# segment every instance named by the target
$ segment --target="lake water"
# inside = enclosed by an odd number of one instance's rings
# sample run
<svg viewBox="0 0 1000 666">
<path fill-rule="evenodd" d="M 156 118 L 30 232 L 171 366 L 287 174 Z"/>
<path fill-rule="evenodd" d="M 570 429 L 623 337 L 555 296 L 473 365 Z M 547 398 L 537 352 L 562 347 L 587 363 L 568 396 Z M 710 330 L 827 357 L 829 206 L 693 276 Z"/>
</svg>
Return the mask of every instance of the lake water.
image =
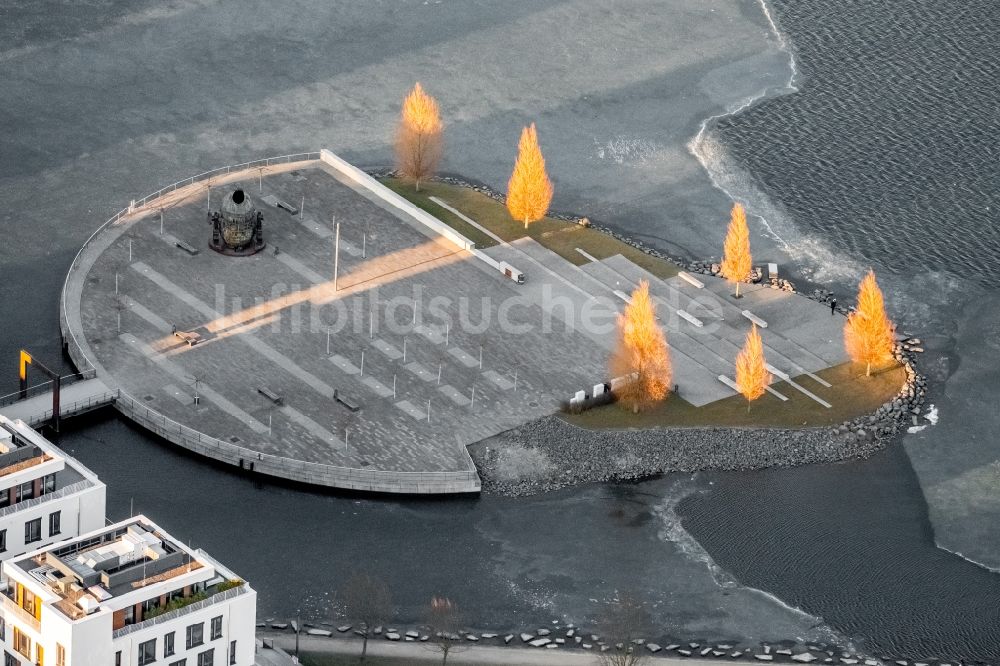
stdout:
<svg viewBox="0 0 1000 666">
<path fill-rule="evenodd" d="M 377 16 L 363 3 L 298 2 L 294 11 L 254 2 L 255 21 L 232 21 L 246 5 L 232 1 L 94 2 L 84 14 L 60 1 L 14 1 L 3 8 L 1 66 L 9 81 L 4 144 L 0 302 L 5 313 L 0 358 L 9 359 L 9 387 L 18 346 L 27 345 L 42 359 L 58 356 L 57 299 L 66 267 L 89 232 L 133 196 L 218 164 L 330 145 L 362 165 L 385 164 L 398 95 L 419 78 L 441 94 L 450 120 L 448 168 L 502 188 L 520 124 L 536 117 L 558 186 L 557 202 L 693 258 L 710 256 L 723 231 L 702 224 L 728 207 L 727 194 L 748 202 L 760 257 L 779 261 L 800 283 L 819 282 L 848 298 L 861 268 L 876 267 L 900 327 L 927 339 L 924 369 L 933 380 L 941 421 L 869 461 L 762 473 L 677 475 L 636 484 L 588 486 L 523 500 L 495 498 L 424 500 L 350 497 L 255 481 L 175 450 L 108 413 L 75 422 L 60 442 L 107 480 L 111 518 L 144 511 L 174 533 L 228 562 L 259 589 L 260 617 L 332 618 L 337 588 L 352 571 L 365 568 L 389 580 L 401 623 L 419 622 L 431 595 L 453 596 L 473 628 L 513 630 L 560 620 L 587 624 L 617 592 L 636 591 L 647 601 L 662 634 L 690 640 L 746 641 L 796 639 L 853 645 L 876 654 L 990 661 L 1000 660 L 1000 576 L 937 547 L 936 540 L 983 563 L 998 552 L 990 485 L 970 502 L 974 473 L 996 457 L 997 348 L 990 341 L 999 333 L 997 189 L 997 7 L 983 0 L 959 3 L 782 0 L 769 9 L 784 38 L 776 37 L 757 1 L 653 2 L 611 7 L 590 2 L 465 2 L 457 12 L 447 4 L 385 3 Z M 738 114 L 709 124 L 697 149 L 709 173 L 682 149 L 705 118 L 764 89 L 769 97 Z M 794 52 L 796 94 L 783 95 L 791 72 L 785 46 Z"/>
</svg>

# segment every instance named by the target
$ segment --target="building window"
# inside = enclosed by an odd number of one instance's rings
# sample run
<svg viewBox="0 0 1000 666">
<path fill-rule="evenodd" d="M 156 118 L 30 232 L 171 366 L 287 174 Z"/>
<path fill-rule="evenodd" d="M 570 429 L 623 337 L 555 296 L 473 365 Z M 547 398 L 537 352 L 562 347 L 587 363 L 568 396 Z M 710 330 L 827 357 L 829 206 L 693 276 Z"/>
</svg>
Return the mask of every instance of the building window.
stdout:
<svg viewBox="0 0 1000 666">
<path fill-rule="evenodd" d="M 27 659 L 31 660 L 31 641 L 29 637 L 23 633 L 15 626 L 14 631 L 14 640 L 13 647 Z"/>
<path fill-rule="evenodd" d="M 230 666 L 236 665 L 236 640 L 232 640 L 230 644 L 229 655 L 229 662 Z"/>
<path fill-rule="evenodd" d="M 45 476 L 43 480 L 43 494 L 48 493 L 54 492 L 56 489 L 56 476 L 54 473 Z"/>
<path fill-rule="evenodd" d="M 175 652 L 174 644 L 175 632 L 168 632 L 164 637 L 164 657 L 172 656 Z"/>
<path fill-rule="evenodd" d="M 194 625 L 189 625 L 186 630 L 186 648 L 189 649 L 202 645 L 204 643 L 203 632 L 204 627 L 202 622 Z"/>
<path fill-rule="evenodd" d="M 222 623 L 223 617 L 220 616 L 212 618 L 211 623 L 211 640 L 219 639 L 222 635 Z"/>
<path fill-rule="evenodd" d="M 205 651 L 198 654 L 197 659 L 197 666 L 214 666 L 214 648 Z"/>
<path fill-rule="evenodd" d="M 0 506 L 6 506 L 10 503 L 11 491 L 13 489 L 7 488 L 0 491 Z"/>
<path fill-rule="evenodd" d="M 49 514 L 49 536 L 54 536 L 60 534 L 61 530 L 61 511 L 57 511 Z"/>
<path fill-rule="evenodd" d="M 25 523 L 25 544 L 27 544 L 41 540 L 41 518 L 37 518 Z"/>
<path fill-rule="evenodd" d="M 17 487 L 17 503 L 34 497 L 34 483 L 30 481 L 22 484 Z"/>
<path fill-rule="evenodd" d="M 3 528 L 0 532 L 0 553 L 6 552 L 7 548 L 6 543 L 6 534 L 7 530 Z"/>
<path fill-rule="evenodd" d="M 4 651 L 4 666 L 21 666 L 20 661 L 15 657 L 8 652 Z"/>
<path fill-rule="evenodd" d="M 145 666 L 152 663 L 156 660 L 156 638 L 145 641 L 139 644 L 138 655 L 138 666 Z"/>
<path fill-rule="evenodd" d="M 0 615 L 0 642 L 4 642 L 6 639 L 5 622 L 4 618 Z"/>
<path fill-rule="evenodd" d="M 170 663 L 169 666 L 186 666 L 186 659 L 182 659 Z"/>
<path fill-rule="evenodd" d="M 121 651 L 117 651 L 115 655 L 115 666 L 121 666 L 122 657 L 122 653 Z"/>
<path fill-rule="evenodd" d="M 32 592 L 26 588 L 23 588 L 21 593 L 22 597 L 21 607 L 30 615 L 37 617 L 36 609 L 36 605 L 38 602 L 37 596 Z"/>
<path fill-rule="evenodd" d="M 66 666 L 66 653 L 65 648 L 62 644 L 56 643 L 56 666 Z"/>
</svg>

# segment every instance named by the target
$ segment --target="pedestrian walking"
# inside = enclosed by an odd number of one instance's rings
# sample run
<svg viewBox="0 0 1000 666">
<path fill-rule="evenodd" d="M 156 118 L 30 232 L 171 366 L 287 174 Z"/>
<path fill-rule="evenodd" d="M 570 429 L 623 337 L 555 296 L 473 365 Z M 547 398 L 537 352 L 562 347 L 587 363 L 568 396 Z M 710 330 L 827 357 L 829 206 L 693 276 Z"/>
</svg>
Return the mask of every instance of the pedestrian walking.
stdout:
<svg viewBox="0 0 1000 666">
<path fill-rule="evenodd" d="M 834 297 L 834 299 L 831 299 L 830 303 L 831 311 L 831 316 L 835 314 L 836 311 L 837 301 Z"/>
</svg>

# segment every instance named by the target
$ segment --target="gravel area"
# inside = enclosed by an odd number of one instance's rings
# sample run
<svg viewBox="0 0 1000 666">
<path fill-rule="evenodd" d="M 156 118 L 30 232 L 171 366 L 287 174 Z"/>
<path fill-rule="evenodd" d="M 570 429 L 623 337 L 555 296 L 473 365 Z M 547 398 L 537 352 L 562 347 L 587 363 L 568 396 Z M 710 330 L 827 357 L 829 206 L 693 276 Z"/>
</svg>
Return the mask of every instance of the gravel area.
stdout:
<svg viewBox="0 0 1000 666">
<path fill-rule="evenodd" d="M 901 430 L 910 424 L 925 402 L 926 380 L 914 370 L 913 355 L 919 349 L 906 342 L 897 345 L 896 358 L 906 365 L 907 381 L 898 395 L 871 413 L 832 427 L 792 429 L 768 428 L 662 428 L 637 430 L 589 430 L 569 424 L 558 415 L 542 418 L 472 445 L 468 449 L 480 473 L 483 492 L 507 496 L 527 496 L 582 483 L 637 480 L 669 472 L 690 472 L 702 470 L 749 470 L 829 462 L 868 457 L 894 441 Z"/>
<path fill-rule="evenodd" d="M 556 415 L 538 420 L 476 444 L 469 449 L 481 475 L 483 491 L 500 495 L 521 496 L 545 492 L 580 483 L 591 482 L 634 480 L 669 472 L 689 472 L 708 469 L 725 470 L 747 470 L 834 461 L 871 455 L 887 444 L 886 436 L 859 436 L 852 432 L 837 434 L 830 428 L 792 430 L 770 429 L 704 428 L 590 431 L 570 424 Z M 513 465 L 509 462 L 519 456 L 535 461 L 535 466 Z M 519 474 L 510 474 L 512 469 L 524 470 Z M 548 464 L 536 464 L 540 458 Z"/>
</svg>

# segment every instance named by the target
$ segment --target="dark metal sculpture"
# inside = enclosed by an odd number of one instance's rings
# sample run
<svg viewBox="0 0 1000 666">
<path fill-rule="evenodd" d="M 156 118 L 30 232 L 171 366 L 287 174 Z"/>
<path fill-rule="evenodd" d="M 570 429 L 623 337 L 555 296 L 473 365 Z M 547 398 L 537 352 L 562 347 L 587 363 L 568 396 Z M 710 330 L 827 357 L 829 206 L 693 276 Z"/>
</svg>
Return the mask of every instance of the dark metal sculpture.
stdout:
<svg viewBox="0 0 1000 666">
<path fill-rule="evenodd" d="M 224 198 L 221 210 L 208 213 L 208 222 L 213 225 L 212 237 L 208 245 L 219 253 L 231 256 L 250 256 L 262 250 L 266 247 L 262 232 L 263 214 L 256 210 L 250 198 L 242 188 L 238 186 Z"/>
</svg>

